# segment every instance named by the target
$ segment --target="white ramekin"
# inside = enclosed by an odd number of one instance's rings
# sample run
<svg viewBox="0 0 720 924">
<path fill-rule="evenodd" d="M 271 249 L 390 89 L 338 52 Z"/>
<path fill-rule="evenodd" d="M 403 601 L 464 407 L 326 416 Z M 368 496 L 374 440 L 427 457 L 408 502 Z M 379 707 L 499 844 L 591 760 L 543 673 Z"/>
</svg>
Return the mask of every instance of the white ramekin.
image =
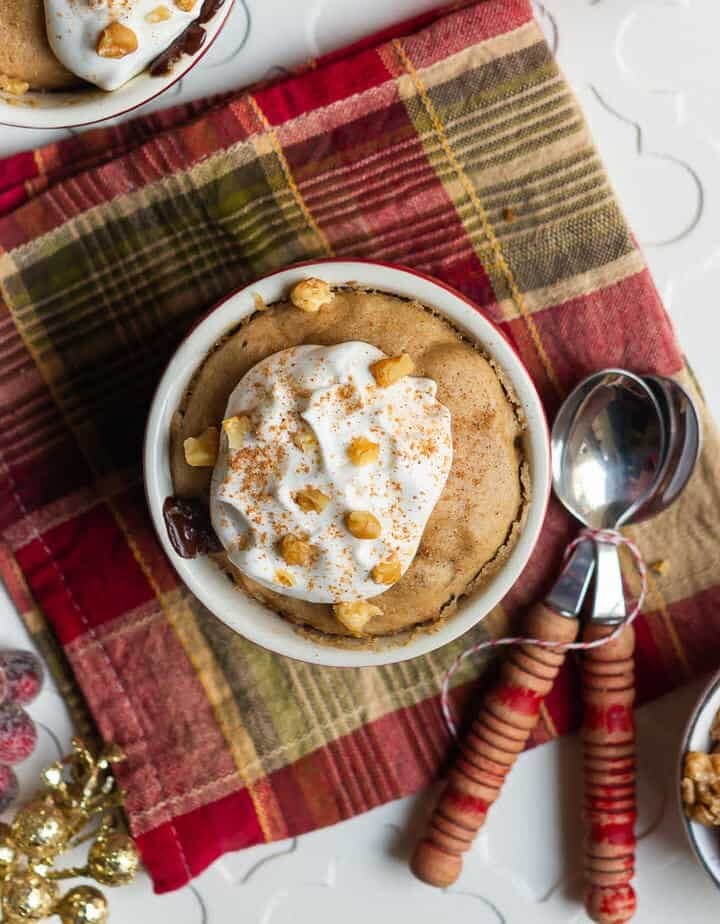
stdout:
<svg viewBox="0 0 720 924">
<path fill-rule="evenodd" d="M 201 602 L 228 626 L 255 643 L 280 654 L 313 664 L 350 667 L 387 664 L 413 658 L 443 646 L 475 626 L 501 600 L 519 577 L 535 545 L 544 519 L 550 487 L 549 433 L 541 402 L 526 368 L 504 335 L 475 305 L 455 290 L 412 270 L 372 262 L 329 260 L 300 265 L 273 273 L 228 296 L 194 327 L 173 356 L 158 386 L 147 423 L 144 458 L 146 492 L 154 524 L 164 549 L 182 580 Z M 286 296 L 293 284 L 308 276 L 317 276 L 335 285 L 353 283 L 415 299 L 437 310 L 499 362 L 511 382 L 527 418 L 526 448 L 531 480 L 531 499 L 525 526 L 505 565 L 437 631 L 419 634 L 405 645 L 354 650 L 322 645 L 298 633 L 290 623 L 233 587 L 224 574 L 207 558 L 185 559 L 178 556 L 169 542 L 162 515 L 163 500 L 173 492 L 169 459 L 170 421 L 194 372 L 220 337 L 255 310 L 254 292 L 270 304 Z"/>
<path fill-rule="evenodd" d="M 202 48 L 194 55 L 183 55 L 168 75 L 153 77 L 146 70 L 118 89 L 108 92 L 92 87 L 69 91 L 37 92 L 31 91 L 19 97 L 0 92 L 0 124 L 15 127 L 46 129 L 70 128 L 94 123 L 125 114 L 143 105 L 161 94 L 183 77 L 197 64 L 210 48 L 222 29 L 232 9 L 234 0 L 226 0 L 223 6 L 204 26 L 207 36 Z"/>
</svg>

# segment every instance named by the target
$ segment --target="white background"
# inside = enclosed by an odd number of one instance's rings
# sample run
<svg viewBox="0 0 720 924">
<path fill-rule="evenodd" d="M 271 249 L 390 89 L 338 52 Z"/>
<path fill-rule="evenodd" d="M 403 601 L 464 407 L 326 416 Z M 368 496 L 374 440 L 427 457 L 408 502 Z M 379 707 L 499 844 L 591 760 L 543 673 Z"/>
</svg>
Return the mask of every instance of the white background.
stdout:
<svg viewBox="0 0 720 924">
<path fill-rule="evenodd" d="M 163 920 L 173 924 L 338 924 L 461 921 L 477 924 L 586 921 L 580 902 L 580 757 L 577 741 L 569 738 L 522 756 L 485 830 L 468 857 L 462 879 L 446 893 L 418 884 L 407 871 L 406 858 L 427 805 L 427 796 L 400 801 L 343 824 L 288 842 L 254 848 L 223 858 L 188 888 L 163 897 L 153 896 L 147 877 L 110 894 L 113 924 L 143 924 Z M 641 243 L 685 349 L 715 415 L 720 411 L 720 369 L 716 294 L 720 281 L 720 78 L 717 57 L 720 5 L 716 0 L 547 0 L 536 3 L 536 12 L 583 107 L 622 204 Z M 366 0 L 358 5 L 343 0 L 238 0 L 227 27 L 205 59 L 153 106 L 157 108 L 240 85 L 354 39 L 386 23 L 436 5 L 436 0 Z M 679 735 L 701 684 L 697 683 L 639 711 L 641 819 L 638 864 L 639 922 L 714 922 L 720 913 L 720 896 L 696 865 L 683 838 L 672 786 Z M 25 794 L 32 792 L 39 768 L 66 750 L 71 731 L 60 697 L 49 684 L 31 711 L 42 727 L 37 753 L 18 769 Z M 0 128 L 0 156 L 62 137 L 63 133 Z M 6 597 L 0 598 L 1 645 L 27 645 L 27 639 Z"/>
</svg>

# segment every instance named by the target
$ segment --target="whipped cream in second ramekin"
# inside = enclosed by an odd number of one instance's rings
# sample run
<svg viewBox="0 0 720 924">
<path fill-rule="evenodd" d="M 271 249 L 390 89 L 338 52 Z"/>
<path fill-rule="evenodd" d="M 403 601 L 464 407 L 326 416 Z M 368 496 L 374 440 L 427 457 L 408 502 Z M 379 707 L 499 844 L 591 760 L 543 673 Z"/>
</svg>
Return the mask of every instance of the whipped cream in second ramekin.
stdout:
<svg viewBox="0 0 720 924">
<path fill-rule="evenodd" d="M 197 0 L 190 11 L 185 12 L 172 0 L 44 0 L 47 36 L 54 54 L 67 69 L 79 77 L 107 91 L 116 89 L 144 70 L 181 35 L 184 30 L 201 15 L 202 0 Z M 104 29 L 114 20 L 131 29 L 137 37 L 138 49 L 120 58 L 108 58 L 100 56 L 97 51 L 98 40 Z M 161 6 L 171 15 L 166 19 L 153 22 L 154 14 Z"/>
<path fill-rule="evenodd" d="M 303 345 L 273 354 L 250 369 L 229 397 L 225 419 L 240 415 L 249 419 L 250 426 L 239 448 L 231 451 L 227 435 L 223 434 L 211 486 L 210 502 L 212 523 L 231 561 L 248 577 L 270 589 L 307 601 L 326 603 L 364 599 L 382 594 L 389 586 L 372 580 L 371 571 L 380 562 L 398 561 L 403 574 L 414 557 L 428 519 L 443 490 L 452 462 L 451 415 L 437 399 L 434 381 L 407 375 L 387 387 L 378 387 L 369 366 L 386 355 L 377 348 L 364 342 L 348 342 L 331 347 Z M 344 520 L 349 511 L 369 511 L 381 523 L 381 536 L 371 539 L 354 538 Z M 286 535 L 300 537 L 313 548 L 309 564 L 290 565 L 282 558 L 279 542 Z M 353 464 L 347 449 L 358 436 L 379 445 L 378 458 L 368 465 Z M 303 510 L 296 500 L 299 490 L 315 488 L 329 498 L 323 511 Z"/>
</svg>

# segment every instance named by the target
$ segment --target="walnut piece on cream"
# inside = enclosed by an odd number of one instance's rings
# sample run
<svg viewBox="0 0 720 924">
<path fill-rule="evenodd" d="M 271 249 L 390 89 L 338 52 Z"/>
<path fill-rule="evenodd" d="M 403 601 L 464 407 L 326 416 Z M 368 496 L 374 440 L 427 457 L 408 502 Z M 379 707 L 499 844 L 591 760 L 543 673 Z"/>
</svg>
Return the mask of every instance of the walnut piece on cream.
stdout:
<svg viewBox="0 0 720 924">
<path fill-rule="evenodd" d="M 319 444 L 317 438 L 312 430 L 307 424 L 303 422 L 300 427 L 293 434 L 291 438 L 294 445 L 299 449 L 303 451 L 308 451 L 317 448 Z"/>
<path fill-rule="evenodd" d="M 156 24 L 170 19 L 172 15 L 171 9 L 161 3 L 145 15 L 145 21 L 151 24 Z"/>
<path fill-rule="evenodd" d="M 379 444 L 374 442 L 363 436 L 353 438 L 347 449 L 348 456 L 353 464 L 357 466 L 367 466 L 378 460 L 380 448 Z"/>
<path fill-rule="evenodd" d="M 308 566 L 312 560 L 312 547 L 309 542 L 302 538 L 291 534 L 286 534 L 281 539 L 279 543 L 279 549 L 281 556 L 285 562 L 290 565 Z"/>
<path fill-rule="evenodd" d="M 380 562 L 374 566 L 371 572 L 372 579 L 377 583 L 387 585 L 395 584 L 401 578 L 401 563 L 397 560 L 389 560 L 391 561 Z"/>
<path fill-rule="evenodd" d="M 138 50 L 138 41 L 136 33 L 130 28 L 117 21 L 112 21 L 100 34 L 96 48 L 97 53 L 100 57 L 120 59 Z"/>
<path fill-rule="evenodd" d="M 283 569 L 277 569 L 275 573 L 275 580 L 280 585 L 289 588 L 295 586 L 295 579 L 291 573 Z"/>
<path fill-rule="evenodd" d="M 293 496 L 294 501 L 303 511 L 321 513 L 327 506 L 330 500 L 329 496 L 325 494 L 320 490 L 311 486 L 308 486 L 295 492 Z"/>
<path fill-rule="evenodd" d="M 381 535 L 382 529 L 380 522 L 375 515 L 368 511 L 360 510 L 355 511 L 350 511 L 345 514 L 344 521 L 348 530 L 355 538 L 368 540 L 377 538 Z"/>
<path fill-rule="evenodd" d="M 383 387 L 388 387 L 403 377 L 411 374 L 414 370 L 414 363 L 411 357 L 404 353 L 397 356 L 381 359 L 373 363 L 370 367 L 371 372 L 378 386 Z"/>
<path fill-rule="evenodd" d="M 222 428 L 227 437 L 229 449 L 233 451 L 241 448 L 251 427 L 250 419 L 245 415 L 236 415 L 222 421 Z"/>
</svg>

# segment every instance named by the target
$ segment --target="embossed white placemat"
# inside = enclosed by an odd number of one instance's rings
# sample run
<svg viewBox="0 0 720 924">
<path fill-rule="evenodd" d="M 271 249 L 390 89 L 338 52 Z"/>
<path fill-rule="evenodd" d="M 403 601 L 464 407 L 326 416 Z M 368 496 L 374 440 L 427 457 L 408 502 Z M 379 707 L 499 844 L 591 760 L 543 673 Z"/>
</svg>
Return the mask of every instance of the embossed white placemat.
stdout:
<svg viewBox="0 0 720 924">
<path fill-rule="evenodd" d="M 223 858 L 189 887 L 166 896 L 154 897 L 147 877 L 111 893 L 112 924 L 310 924 L 390 924 L 453 921 L 477 924 L 551 924 L 587 921 L 581 906 L 580 752 L 576 738 L 546 745 L 521 758 L 483 833 L 468 858 L 462 878 L 452 889 L 440 893 L 413 880 L 405 860 L 425 807 L 424 797 L 402 800 L 335 827 L 290 842 L 258 847 Z M 715 306 L 720 283 L 720 70 L 717 66 L 716 38 L 720 29 L 720 2 L 707 0 L 535 0 L 537 14 L 591 124 L 602 155 L 713 412 L 720 418 L 719 314 Z M 436 5 L 437 0 L 365 0 L 361 5 L 339 0 L 239 0 L 223 35 L 195 70 L 152 106 L 158 108 L 237 86 L 343 44 L 395 20 Z M 700 681 L 638 711 L 640 818 L 637 858 L 638 924 L 714 922 L 720 913 L 720 896 L 696 865 L 684 841 L 672 790 L 677 741 Z M 39 750 L 19 770 L 24 796 L 32 791 L 40 768 L 66 749 L 72 731 L 61 699 L 49 683 L 31 711 L 41 728 Z M 0 157 L 68 134 L 0 127 Z M 27 646 L 27 637 L 0 587 L 0 647 Z"/>
</svg>

